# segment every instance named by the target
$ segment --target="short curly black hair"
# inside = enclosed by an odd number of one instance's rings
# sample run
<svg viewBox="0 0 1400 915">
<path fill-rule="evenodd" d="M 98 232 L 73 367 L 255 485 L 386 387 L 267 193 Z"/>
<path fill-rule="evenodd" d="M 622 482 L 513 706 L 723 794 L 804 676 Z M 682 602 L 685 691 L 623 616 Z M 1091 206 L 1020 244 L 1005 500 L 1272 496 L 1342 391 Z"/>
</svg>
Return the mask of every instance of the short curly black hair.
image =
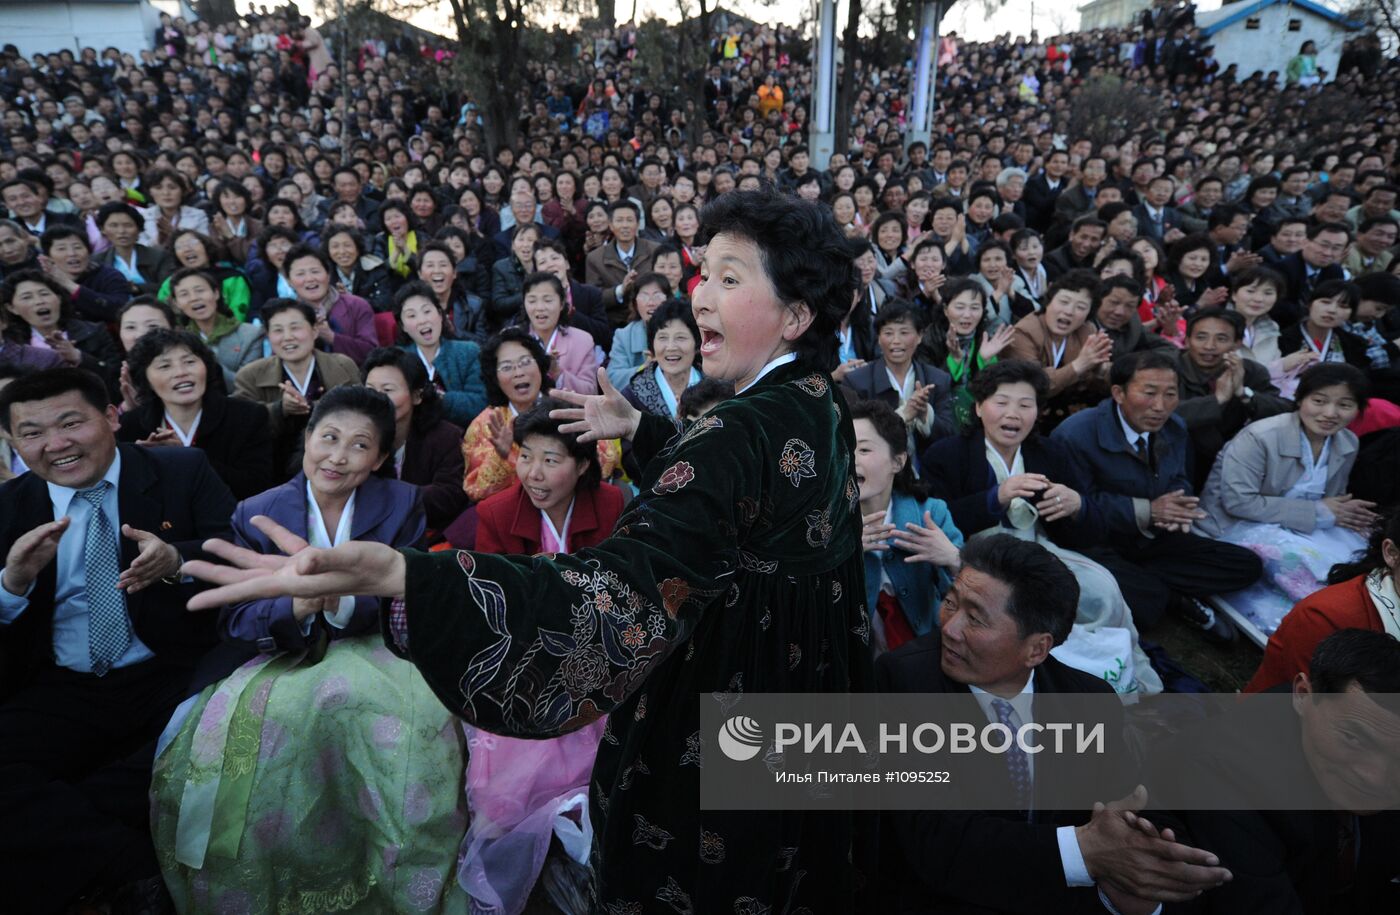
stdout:
<svg viewBox="0 0 1400 915">
<path fill-rule="evenodd" d="M 512 326 L 503 329 L 485 342 L 480 355 L 480 366 L 483 383 L 486 390 L 488 406 L 503 406 L 510 402 L 499 382 L 497 375 L 499 349 L 504 343 L 513 342 L 522 346 L 528 351 L 539 367 L 541 376 L 541 395 L 546 395 L 553 385 L 548 373 L 551 360 L 542 343 L 523 327 Z"/>
<path fill-rule="evenodd" d="M 839 325 L 849 311 L 855 290 L 855 249 L 836 223 L 830 208 L 769 190 L 728 192 L 707 205 L 702 214 L 702 235 L 707 241 L 720 234 L 729 234 L 751 242 L 759 249 L 766 274 L 784 305 L 807 304 L 812 313 L 812 324 L 792 347 L 801 360 L 828 372 L 838 363 Z"/>
</svg>

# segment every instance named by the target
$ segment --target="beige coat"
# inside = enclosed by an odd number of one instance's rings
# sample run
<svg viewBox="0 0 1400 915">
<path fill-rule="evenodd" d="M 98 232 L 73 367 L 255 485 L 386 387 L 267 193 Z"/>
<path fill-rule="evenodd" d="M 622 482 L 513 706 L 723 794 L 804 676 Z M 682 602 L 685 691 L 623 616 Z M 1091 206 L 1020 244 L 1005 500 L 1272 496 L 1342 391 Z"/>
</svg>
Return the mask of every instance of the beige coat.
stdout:
<svg viewBox="0 0 1400 915">
<path fill-rule="evenodd" d="M 1043 312 L 1037 312 L 1026 316 L 1013 325 L 1013 337 L 1007 349 L 1007 358 L 1028 361 L 1038 364 L 1044 368 L 1050 380 L 1050 396 L 1053 397 L 1081 382 L 1091 382 L 1099 380 L 1100 372 L 1081 378 L 1071 365 L 1081 352 L 1085 343 L 1095 330 L 1094 326 L 1087 321 L 1067 338 L 1065 348 L 1058 367 L 1053 367 L 1054 353 L 1051 343 L 1051 336 L 1046 326 Z"/>
<path fill-rule="evenodd" d="M 1276 524 L 1300 533 L 1311 533 L 1316 527 L 1316 501 L 1282 497 L 1304 473 L 1302 430 L 1297 413 L 1290 412 L 1258 420 L 1244 427 L 1221 452 L 1212 469 L 1204 489 L 1200 506 L 1209 516 L 1194 525 L 1197 533 L 1216 538 L 1237 520 Z M 1325 498 L 1344 493 L 1357 455 L 1358 443 L 1356 435 L 1345 428 L 1333 434 L 1328 454 Z"/>
<path fill-rule="evenodd" d="M 286 378 L 281 359 L 275 355 L 254 361 L 238 371 L 235 378 L 235 396 L 264 404 L 269 412 L 269 425 L 272 433 L 275 437 L 281 433 L 283 421 L 281 384 Z M 324 390 L 328 390 L 341 385 L 361 383 L 361 375 L 354 361 L 346 356 L 317 350 L 313 356 Z"/>
</svg>

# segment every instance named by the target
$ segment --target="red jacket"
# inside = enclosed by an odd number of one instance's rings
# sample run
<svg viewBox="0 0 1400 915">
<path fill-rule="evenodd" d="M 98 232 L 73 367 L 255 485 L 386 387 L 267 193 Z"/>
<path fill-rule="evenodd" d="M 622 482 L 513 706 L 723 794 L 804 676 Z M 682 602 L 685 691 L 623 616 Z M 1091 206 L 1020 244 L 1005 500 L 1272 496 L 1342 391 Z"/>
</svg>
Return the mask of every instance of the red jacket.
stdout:
<svg viewBox="0 0 1400 915">
<path fill-rule="evenodd" d="M 1247 693 L 1261 692 L 1275 686 L 1292 682 L 1296 674 L 1308 671 L 1315 648 L 1328 636 L 1341 629 L 1355 628 L 1383 632 L 1383 624 L 1366 588 L 1366 576 L 1362 575 L 1323 589 L 1303 599 L 1285 616 L 1277 630 L 1269 638 L 1261 665 L 1243 691 Z"/>
<path fill-rule="evenodd" d="M 474 550 L 484 553 L 534 555 L 541 552 L 541 515 L 517 481 L 510 489 L 492 495 L 477 506 L 478 520 Z M 604 483 L 595 490 L 577 491 L 568 535 L 570 552 L 596 545 L 608 537 L 622 512 L 624 496 L 616 486 Z"/>
</svg>

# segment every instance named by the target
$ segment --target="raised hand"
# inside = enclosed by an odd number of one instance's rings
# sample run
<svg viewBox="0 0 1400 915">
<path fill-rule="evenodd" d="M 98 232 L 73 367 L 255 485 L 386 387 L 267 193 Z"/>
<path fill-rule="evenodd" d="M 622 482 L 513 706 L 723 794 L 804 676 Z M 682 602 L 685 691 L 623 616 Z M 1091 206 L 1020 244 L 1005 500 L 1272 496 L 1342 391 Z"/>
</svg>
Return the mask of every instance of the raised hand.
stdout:
<svg viewBox="0 0 1400 915">
<path fill-rule="evenodd" d="M 124 361 L 120 368 L 120 378 L 119 383 L 122 396 L 122 412 L 128 412 L 137 408 L 139 399 L 138 394 L 130 375 L 129 364 Z"/>
<path fill-rule="evenodd" d="M 82 354 L 71 341 L 63 334 L 59 332 L 54 332 L 45 337 L 46 344 L 70 366 L 76 367 L 80 365 L 82 360 Z"/>
<path fill-rule="evenodd" d="M 178 447 L 182 444 L 174 430 L 166 427 L 161 427 L 156 429 L 144 439 L 139 440 L 137 444 L 152 447 Z"/>
<path fill-rule="evenodd" d="M 8 553 L 0 580 L 0 586 L 13 595 L 22 595 L 26 593 L 43 568 L 55 559 L 61 537 L 71 523 L 71 517 L 65 516 L 56 520 L 40 525 L 17 538 Z"/>
<path fill-rule="evenodd" d="M 598 369 L 599 394 L 587 395 L 561 389 L 552 390 L 551 395 L 575 406 L 551 411 L 551 418 L 566 423 L 559 428 L 564 434 L 578 434 L 580 442 L 587 442 L 617 438 L 630 439 L 635 435 L 643 415 L 619 393 L 608 378 L 606 370 L 602 368 Z"/>
<path fill-rule="evenodd" d="M 1082 497 L 1077 491 L 1062 484 L 1052 483 L 1043 492 L 1040 500 L 1035 506 L 1042 521 L 1049 522 L 1075 517 L 1082 506 Z"/>
<path fill-rule="evenodd" d="M 923 525 L 912 523 L 906 524 L 906 530 L 895 530 L 892 535 L 896 548 L 911 554 L 905 558 L 905 563 L 922 562 L 945 568 L 957 568 L 960 564 L 960 552 L 938 525 L 934 523 L 929 512 L 924 512 Z"/>
<path fill-rule="evenodd" d="M 1157 497 L 1150 503 L 1151 519 L 1153 525 L 1166 530 L 1178 532 L 1188 532 L 1195 521 L 1206 517 L 1206 513 L 1199 509 L 1199 498 L 1185 495 L 1184 490 L 1176 490 Z"/>
<path fill-rule="evenodd" d="M 983 334 L 983 341 L 979 353 L 984 359 L 990 359 L 1000 354 L 1014 340 L 1014 326 L 1006 324 L 1002 324 L 994 332 L 989 330 Z"/>
<path fill-rule="evenodd" d="M 894 525 L 885 522 L 886 511 L 877 511 L 863 516 L 862 545 L 865 552 L 886 552 L 889 548 L 887 542 L 894 533 L 896 529 Z"/>
<path fill-rule="evenodd" d="M 499 410 L 492 410 L 487 416 L 487 431 L 493 446 L 499 457 L 504 461 L 509 458 L 514 443 L 512 425 L 506 422 Z"/>
</svg>

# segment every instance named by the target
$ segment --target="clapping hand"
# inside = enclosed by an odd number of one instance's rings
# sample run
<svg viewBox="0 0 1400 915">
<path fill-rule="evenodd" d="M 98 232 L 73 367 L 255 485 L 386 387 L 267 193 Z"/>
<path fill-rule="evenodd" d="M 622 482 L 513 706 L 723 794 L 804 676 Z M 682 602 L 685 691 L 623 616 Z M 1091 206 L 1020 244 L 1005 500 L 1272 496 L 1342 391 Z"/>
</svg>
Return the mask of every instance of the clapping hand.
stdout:
<svg viewBox="0 0 1400 915">
<path fill-rule="evenodd" d="M 924 385 L 916 382 L 914 389 L 907 401 L 899 409 L 899 413 L 906 423 L 919 421 L 926 415 L 934 389 L 934 384 Z"/>
<path fill-rule="evenodd" d="M 162 540 L 155 534 L 136 529 L 128 524 L 123 524 L 121 530 L 123 536 L 137 543 L 138 554 L 129 567 L 120 573 L 116 586 L 132 595 L 163 578 L 171 577 L 178 572 L 182 561 L 178 550 L 172 545 Z"/>
<path fill-rule="evenodd" d="M 1044 474 L 1034 473 L 1022 473 L 1009 476 L 999 486 L 997 490 L 997 498 L 1000 505 L 1004 508 L 1017 498 L 1021 498 L 1030 501 L 1035 499 L 1043 492 L 1051 486 L 1051 482 Z"/>
<path fill-rule="evenodd" d="M 1195 521 L 1206 517 L 1206 513 L 1199 509 L 1199 497 L 1187 496 L 1183 490 L 1176 490 L 1157 497 L 1151 503 L 1151 522 L 1155 527 L 1174 532 L 1187 533 Z"/>
<path fill-rule="evenodd" d="M 82 360 L 82 354 L 71 341 L 62 333 L 55 331 L 44 338 L 49 347 L 69 365 L 75 367 L 80 365 Z"/>
<path fill-rule="evenodd" d="M 905 530 L 894 530 L 892 535 L 896 548 L 911 554 L 904 559 L 906 563 L 922 562 L 945 568 L 957 568 L 960 563 L 960 552 L 938 525 L 934 523 L 929 512 L 924 512 L 922 525 L 908 522 Z"/>
<path fill-rule="evenodd" d="M 1355 498 L 1349 493 L 1323 499 L 1322 502 L 1334 515 L 1337 525 L 1365 535 L 1369 534 L 1381 517 L 1374 511 L 1376 503 Z"/>
<path fill-rule="evenodd" d="M 281 401 L 283 413 L 287 415 L 307 415 L 310 411 L 309 402 L 293 384 L 287 381 L 283 381 L 280 386 L 282 397 Z"/>
</svg>

